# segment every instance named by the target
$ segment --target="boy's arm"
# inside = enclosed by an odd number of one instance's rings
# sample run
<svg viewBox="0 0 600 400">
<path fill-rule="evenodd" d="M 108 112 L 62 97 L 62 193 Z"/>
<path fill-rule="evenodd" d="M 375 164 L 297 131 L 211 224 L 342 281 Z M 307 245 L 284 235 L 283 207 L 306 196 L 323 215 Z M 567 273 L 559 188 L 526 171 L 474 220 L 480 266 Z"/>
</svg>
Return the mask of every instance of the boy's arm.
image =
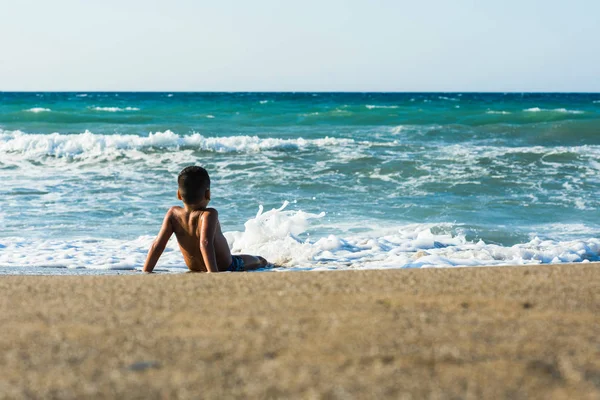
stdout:
<svg viewBox="0 0 600 400">
<path fill-rule="evenodd" d="M 206 211 L 202 217 L 202 223 L 200 229 L 200 248 L 203 258 L 204 264 L 208 272 L 219 272 L 218 266 L 216 261 L 216 257 L 214 244 L 214 240 L 218 223 L 218 213 L 214 208 Z"/>
<path fill-rule="evenodd" d="M 143 271 L 148 273 L 152 272 L 155 266 L 163 252 L 170 238 L 173 233 L 173 229 L 171 221 L 172 211 L 171 208 L 165 216 L 161 229 L 158 234 L 156 239 L 152 244 L 148 253 L 145 263 L 143 267 Z"/>
</svg>

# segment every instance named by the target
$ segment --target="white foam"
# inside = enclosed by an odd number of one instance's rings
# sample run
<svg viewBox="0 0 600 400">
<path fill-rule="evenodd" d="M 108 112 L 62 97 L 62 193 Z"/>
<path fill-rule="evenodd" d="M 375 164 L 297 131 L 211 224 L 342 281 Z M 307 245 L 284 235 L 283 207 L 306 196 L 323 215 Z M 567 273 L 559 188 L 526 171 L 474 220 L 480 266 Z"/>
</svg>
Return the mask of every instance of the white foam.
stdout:
<svg viewBox="0 0 600 400">
<path fill-rule="evenodd" d="M 439 125 L 398 125 L 390 128 L 388 126 L 385 130 L 386 134 L 390 133 L 394 135 L 403 134 L 424 134 L 431 131 L 436 130 L 443 129 L 443 126 Z M 390 143 L 378 142 L 370 142 L 371 145 L 386 145 Z M 385 136 L 382 137 L 385 138 Z"/>
<path fill-rule="evenodd" d="M 325 214 L 311 214 L 300 211 L 284 211 L 289 202 L 285 202 L 280 208 L 263 213 L 263 209 L 261 205 L 255 218 L 248 220 L 245 224 L 245 232 L 229 232 L 225 233 L 233 253 L 265 254 L 271 262 L 278 264 L 287 264 L 300 261 L 305 262 L 309 261 L 314 255 L 315 250 L 311 244 L 301 240 L 297 237 L 306 230 L 310 219 L 322 218 Z"/>
<path fill-rule="evenodd" d="M 340 146 L 349 146 L 355 143 L 352 139 L 331 138 L 309 139 L 298 138 L 292 139 L 262 138 L 251 136 L 206 137 L 197 133 L 185 136 L 181 136 L 170 131 L 151 133 L 147 136 L 127 135 L 100 135 L 87 131 L 83 133 L 69 135 L 57 133 L 49 134 L 30 134 L 19 131 L 6 131 L 0 130 L 0 154 L 19 159 L 30 159 L 42 156 L 62 157 L 78 159 L 133 155 L 137 155 L 141 151 L 157 149 L 168 151 L 178 152 L 182 147 L 200 151 L 223 152 L 257 152 L 273 150 L 295 150 L 312 147 L 336 149 Z"/>
<path fill-rule="evenodd" d="M 574 114 L 583 114 L 584 112 L 585 111 L 575 110 L 570 110 L 563 108 L 559 108 L 557 109 L 551 110 L 555 112 Z"/>
<path fill-rule="evenodd" d="M 76 97 L 86 97 L 89 95 L 87 94 L 77 94 Z"/>
<path fill-rule="evenodd" d="M 394 127 L 390 130 L 390 134 L 391 133 L 395 135 L 399 134 L 406 129 L 405 128 L 405 127 L 401 125 Z"/>
<path fill-rule="evenodd" d="M 511 112 L 505 111 L 498 111 L 490 110 L 485 113 L 487 114 L 495 114 L 506 115 L 511 114 Z"/>
<path fill-rule="evenodd" d="M 509 247 L 487 244 L 482 241 L 468 242 L 463 235 L 451 233 L 448 227 L 431 224 L 413 224 L 402 226 L 387 234 L 375 231 L 370 234 L 342 238 L 334 235 L 325 236 L 316 240 L 300 239 L 299 236 L 311 220 L 318 220 L 322 215 L 286 211 L 282 208 L 262 214 L 260 211 L 256 218 L 246 223 L 244 232 L 229 232 L 227 236 L 234 251 L 256 253 L 287 269 L 320 269 L 431 267 L 515 265 L 565 262 L 579 262 L 598 258 L 600 254 L 600 240 L 593 239 L 559 242 L 534 238 L 528 242 Z"/>
<path fill-rule="evenodd" d="M 578 199 L 574 199 L 575 204 L 575 208 L 576 208 L 580 210 L 595 210 L 595 208 L 593 207 L 588 207 L 586 202 L 585 201 L 585 200 L 577 198 Z"/>
<path fill-rule="evenodd" d="M 51 112 L 51 109 L 47 108 L 36 107 L 32 108 L 23 111 L 35 113 L 47 112 Z"/>
<path fill-rule="evenodd" d="M 583 182 L 574 183 L 571 188 L 547 191 L 538 185 L 562 184 L 565 179 L 559 179 L 565 166 L 565 161 L 557 161 L 565 158 L 571 160 L 568 165 L 579 168 L 579 173 L 568 180 L 581 179 L 595 184 L 599 182 L 598 174 L 600 164 L 594 161 L 600 158 L 600 145 L 564 146 L 487 146 L 479 144 L 458 144 L 435 147 L 437 148 L 424 147 L 414 152 L 391 151 L 381 158 L 398 162 L 404 160 L 409 162 L 417 156 L 421 161 L 417 168 L 422 174 L 400 175 L 389 169 L 382 173 L 373 170 L 357 172 L 357 178 L 371 178 L 395 183 L 398 194 L 390 193 L 388 198 L 408 196 L 417 196 L 434 195 L 430 185 L 440 183 L 447 187 L 466 184 L 473 185 L 483 185 L 482 177 L 506 180 L 510 175 L 513 182 L 526 187 L 537 185 L 532 190 L 544 197 L 542 201 L 569 207 L 597 207 L 598 201 L 582 188 Z M 432 127 L 407 126 L 384 128 L 397 136 L 430 131 Z M 515 163 L 514 159 L 520 159 L 524 155 L 538 159 L 540 163 Z M 355 158 L 366 153 L 360 142 L 355 148 Z M 396 144 L 390 142 L 365 145 L 371 147 L 387 145 L 396 146 L 404 141 L 398 140 Z M 523 196 L 518 196 L 521 205 L 525 207 L 530 206 L 530 200 Z M 532 184 L 531 177 L 538 175 L 544 179 Z M 344 159 L 343 153 L 335 153 L 337 163 Z M 582 198 L 585 203 L 574 203 L 576 198 Z M 439 166 L 443 160 L 443 169 Z"/>
<path fill-rule="evenodd" d="M 284 270 L 305 269 L 315 270 L 326 269 L 353 269 L 516 265 L 551 263 L 596 261 L 600 256 L 600 240 L 595 238 L 565 241 L 543 240 L 534 236 L 530 241 L 512 246 L 500 246 L 479 241 L 475 242 L 467 241 L 463 235 L 456 233 L 451 224 L 412 224 L 399 226 L 393 229 L 374 230 L 358 235 L 347 236 L 325 235 L 313 239 L 304 232 L 313 224 L 318 224 L 324 215 L 285 210 L 287 201 L 282 207 L 265 212 L 260 208 L 255 218 L 246 221 L 244 232 L 226 232 L 225 235 L 233 252 L 261 255 Z M 53 267 L 107 269 L 141 269 L 153 237 L 143 236 L 133 240 L 83 238 L 66 240 L 23 238 L 16 237 L 0 238 L 0 267 Z M 158 264 L 158 269 L 181 271 L 186 268 L 174 238 L 172 238 Z"/>
<path fill-rule="evenodd" d="M 400 184 L 399 178 L 401 177 L 401 173 L 398 172 L 387 175 L 383 174 L 381 174 L 381 168 L 375 168 L 371 174 L 368 176 L 373 179 L 378 179 L 387 182 L 391 182 L 395 183 Z"/>
<path fill-rule="evenodd" d="M 438 99 L 442 100 L 453 101 L 460 101 L 460 99 L 446 97 L 444 96 L 438 96 Z"/>
<path fill-rule="evenodd" d="M 260 100 L 259 103 L 262 104 L 266 104 L 270 102 L 269 100 Z"/>
<path fill-rule="evenodd" d="M 583 235 L 591 237 L 597 237 L 599 233 L 598 227 L 587 225 L 580 223 L 551 223 L 537 226 L 530 226 L 532 233 L 531 237 L 532 239 L 538 236 L 544 236 L 544 232 L 552 232 L 553 238 L 560 240 L 565 240 L 576 235 Z"/>
<path fill-rule="evenodd" d="M 531 108 L 525 109 L 522 111 L 529 112 L 553 112 L 558 113 L 579 114 L 583 114 L 584 112 L 585 111 L 575 110 L 569 110 L 564 108 L 550 109 L 542 109 L 538 107 L 535 107 Z"/>
<path fill-rule="evenodd" d="M 365 107 L 368 109 L 396 109 L 400 107 L 396 105 L 395 105 L 366 105 Z"/>
<path fill-rule="evenodd" d="M 115 107 L 89 107 L 89 109 L 96 111 L 113 112 L 134 111 L 139 111 L 140 109 L 141 108 L 133 107 L 127 107 L 123 108 Z"/>
<path fill-rule="evenodd" d="M 145 236 L 132 241 L 124 241 L 116 239 L 99 239 L 89 238 L 64 240 L 20 238 L 16 237 L 0 238 L 0 267 L 51 267 L 74 268 L 107 269 L 133 269 L 142 267 L 145 259 L 144 248 L 148 249 L 153 237 Z M 161 261 L 172 268 L 182 268 L 181 261 L 177 260 L 175 244 L 172 240 Z"/>
</svg>

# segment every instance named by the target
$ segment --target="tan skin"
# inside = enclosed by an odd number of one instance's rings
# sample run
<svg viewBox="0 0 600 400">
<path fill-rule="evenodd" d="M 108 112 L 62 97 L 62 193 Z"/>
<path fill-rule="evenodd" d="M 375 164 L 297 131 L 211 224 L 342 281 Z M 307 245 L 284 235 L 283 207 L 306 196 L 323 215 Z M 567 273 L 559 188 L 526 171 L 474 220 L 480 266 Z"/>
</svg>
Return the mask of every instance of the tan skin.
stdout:
<svg viewBox="0 0 600 400">
<path fill-rule="evenodd" d="M 210 189 L 207 189 L 203 199 L 198 203 L 191 205 L 184 203 L 184 207 L 171 207 L 166 214 L 161 228 L 155 240 L 151 246 L 143 268 L 143 272 L 152 272 L 164 250 L 171 236 L 174 232 L 186 264 L 191 271 L 198 272 L 214 272 L 227 271 L 232 261 L 232 257 L 227 241 L 222 233 L 216 208 L 207 208 L 210 198 Z M 253 270 L 267 266 L 268 262 L 264 258 L 250 255 L 239 255 L 244 260 L 244 270 Z M 183 200 L 178 190 L 177 195 L 179 200 Z"/>
</svg>

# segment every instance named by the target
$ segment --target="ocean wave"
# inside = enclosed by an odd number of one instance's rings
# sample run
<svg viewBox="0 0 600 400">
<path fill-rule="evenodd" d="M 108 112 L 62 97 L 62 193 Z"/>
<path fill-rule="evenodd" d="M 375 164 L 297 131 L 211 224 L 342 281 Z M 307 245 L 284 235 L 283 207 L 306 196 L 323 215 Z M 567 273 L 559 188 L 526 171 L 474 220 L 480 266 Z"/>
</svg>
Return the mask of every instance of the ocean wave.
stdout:
<svg viewBox="0 0 600 400">
<path fill-rule="evenodd" d="M 535 237 L 527 242 L 514 245 L 510 247 L 486 243 L 482 240 L 470 241 L 452 224 L 410 224 L 384 230 L 373 230 L 357 235 L 323 235 L 317 239 L 304 238 L 307 228 L 321 220 L 326 213 L 318 214 L 286 210 L 287 201 L 282 207 L 265 212 L 261 207 L 257 215 L 246 222 L 243 231 L 228 231 L 224 233 L 233 253 L 245 253 L 261 255 L 277 266 L 279 270 L 371 269 L 482 266 L 547 264 L 555 263 L 596 261 L 600 259 L 600 240 L 596 238 L 566 241 L 545 240 Z M 0 267 L 49 267 L 107 269 L 141 269 L 153 236 L 142 236 L 134 240 L 101 239 L 91 238 L 62 240 L 9 237 L 0 238 Z M 186 269 L 175 239 L 171 239 L 160 261 L 159 269 L 182 271 Z"/>
<path fill-rule="evenodd" d="M 571 155 L 585 159 L 592 159 L 596 157 L 600 157 L 600 146 L 594 145 L 566 146 L 543 146 L 539 145 L 531 146 L 500 146 L 478 145 L 459 145 L 455 144 L 441 148 L 432 156 L 439 157 L 441 154 L 445 157 L 449 157 L 454 160 L 475 161 L 485 158 L 492 159 L 498 161 L 506 156 L 534 154 L 540 156 L 546 157 L 556 155 Z"/>
<path fill-rule="evenodd" d="M 123 108 L 115 107 L 100 107 L 94 106 L 96 107 L 89 107 L 89 109 L 96 111 L 114 112 L 133 111 L 139 111 L 140 109 L 141 108 L 133 107 L 127 107 Z"/>
<path fill-rule="evenodd" d="M 23 111 L 35 113 L 46 112 L 51 112 L 51 109 L 47 108 L 36 107 L 32 108 Z"/>
<path fill-rule="evenodd" d="M 368 109 L 396 109 L 400 107 L 396 105 L 395 105 L 366 105 L 365 107 Z"/>
<path fill-rule="evenodd" d="M 31 134 L 18 131 L 0 131 L 0 154 L 29 158 L 44 156 L 81 159 L 114 155 L 125 156 L 127 151 L 146 151 L 160 149 L 168 151 L 177 151 L 183 148 L 199 151 L 219 152 L 223 153 L 234 152 L 257 152 L 273 150 L 296 150 L 312 147 L 333 148 L 355 144 L 354 140 L 325 137 L 317 139 L 309 139 L 297 138 L 293 139 L 261 138 L 253 136 L 206 137 L 197 133 L 191 135 L 181 136 L 170 131 L 151 133 L 147 136 L 127 135 L 102 135 L 86 131 L 80 134 Z"/>
<path fill-rule="evenodd" d="M 438 99 L 442 100 L 455 101 L 460 101 L 460 99 L 447 97 L 445 96 L 438 96 Z"/>
<path fill-rule="evenodd" d="M 505 111 L 499 111 L 489 110 L 485 113 L 488 114 L 493 114 L 506 115 L 511 114 L 511 112 Z"/>
<path fill-rule="evenodd" d="M 550 109 L 542 109 L 538 107 L 535 107 L 531 108 L 525 109 L 522 111 L 529 112 L 553 112 L 557 113 L 578 114 L 583 114 L 584 112 L 585 111 L 575 110 L 569 110 L 564 108 Z"/>
</svg>

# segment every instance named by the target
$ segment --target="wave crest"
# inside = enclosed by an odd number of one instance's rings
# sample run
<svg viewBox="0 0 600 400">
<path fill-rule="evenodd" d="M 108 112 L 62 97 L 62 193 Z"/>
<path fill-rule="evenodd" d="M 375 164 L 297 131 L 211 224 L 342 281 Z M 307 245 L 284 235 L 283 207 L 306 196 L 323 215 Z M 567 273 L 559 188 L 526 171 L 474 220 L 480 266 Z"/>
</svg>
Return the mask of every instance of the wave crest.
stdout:
<svg viewBox="0 0 600 400">
<path fill-rule="evenodd" d="M 575 110 L 569 110 L 564 108 L 550 109 L 542 109 L 538 107 L 535 107 L 531 108 L 525 109 L 522 111 L 529 112 L 552 112 L 557 113 L 578 114 L 583 114 L 584 112 L 585 111 Z"/>
<path fill-rule="evenodd" d="M 366 105 L 365 107 L 368 109 L 396 109 L 400 107 L 396 105 L 395 105 Z"/>
<path fill-rule="evenodd" d="M 89 107 L 90 110 L 98 111 L 113 112 L 134 111 L 139 111 L 140 109 L 141 108 L 133 107 L 126 107 L 122 108 L 118 107 L 99 107 L 95 106 L 97 107 Z"/>
<path fill-rule="evenodd" d="M 79 134 L 30 134 L 19 131 L 0 131 L 0 154 L 11 155 L 23 158 L 33 158 L 43 156 L 62 158 L 86 159 L 115 154 L 123 155 L 126 151 L 150 151 L 154 150 L 177 151 L 183 148 L 192 150 L 224 153 L 233 152 L 257 152 L 273 150 L 298 150 L 309 147 L 334 147 L 354 144 L 354 140 L 325 137 L 320 139 L 305 139 L 301 138 L 293 139 L 262 138 L 252 136 L 206 137 L 198 133 L 182 136 L 176 134 L 169 130 L 162 132 L 151 133 L 147 136 L 129 135 L 105 135 L 95 134 L 89 131 Z"/>
</svg>

